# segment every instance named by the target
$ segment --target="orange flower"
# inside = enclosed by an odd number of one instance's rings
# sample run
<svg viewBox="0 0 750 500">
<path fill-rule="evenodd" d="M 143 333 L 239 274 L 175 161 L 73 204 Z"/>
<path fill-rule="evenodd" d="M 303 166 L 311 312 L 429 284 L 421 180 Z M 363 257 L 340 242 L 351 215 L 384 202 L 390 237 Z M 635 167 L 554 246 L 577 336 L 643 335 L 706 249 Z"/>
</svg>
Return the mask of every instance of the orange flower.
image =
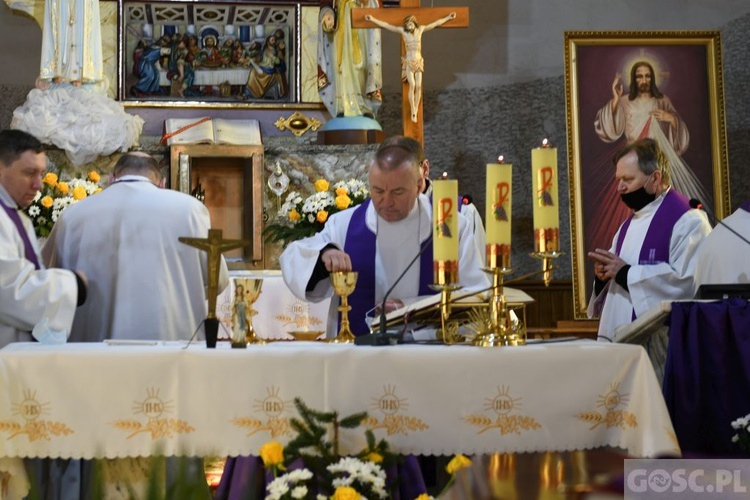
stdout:
<svg viewBox="0 0 750 500">
<path fill-rule="evenodd" d="M 317 213 L 316 218 L 317 222 L 325 223 L 328 217 L 328 212 L 324 210 L 322 210 Z"/>
<path fill-rule="evenodd" d="M 453 457 L 446 467 L 447 472 L 452 475 L 459 470 L 468 467 L 472 466 L 472 461 L 461 453 Z"/>
<path fill-rule="evenodd" d="M 272 441 L 264 444 L 260 449 L 259 454 L 263 462 L 266 467 L 277 467 L 283 470 L 283 462 L 284 458 L 283 453 L 283 446 L 280 442 Z"/>
<path fill-rule="evenodd" d="M 314 186 L 317 192 L 321 192 L 326 191 L 329 189 L 329 183 L 327 180 L 323 179 L 318 179 L 314 184 Z"/>
<path fill-rule="evenodd" d="M 41 205 L 45 207 L 46 208 L 50 208 L 53 206 L 54 202 L 51 196 L 45 196 L 40 200 Z"/>
<path fill-rule="evenodd" d="M 58 180 L 58 177 L 55 173 L 51 172 L 47 172 L 43 178 L 43 182 L 51 186 L 55 186 Z"/>
<path fill-rule="evenodd" d="M 98 183 L 99 182 L 101 178 L 99 174 L 95 171 L 90 171 L 88 174 L 88 179 L 93 182 L 96 183 Z"/>
<path fill-rule="evenodd" d="M 78 186 L 73 189 L 73 198 L 77 201 L 79 201 L 87 197 L 86 189 L 81 186 Z"/>
<path fill-rule="evenodd" d="M 70 190 L 69 185 L 65 182 L 60 181 L 56 186 L 56 187 L 60 192 L 64 196 L 68 194 Z"/>
<path fill-rule="evenodd" d="M 296 222 L 300 220 L 301 219 L 301 215 L 296 209 L 292 209 L 288 214 L 289 219 L 294 222 Z"/>
<path fill-rule="evenodd" d="M 354 488 L 347 486 L 343 486 L 336 488 L 333 497 L 332 495 L 332 500 L 360 500 L 361 496 Z"/>
<path fill-rule="evenodd" d="M 336 207 L 341 210 L 348 208 L 351 204 L 352 200 L 351 199 L 348 195 L 344 194 L 342 195 L 336 196 L 335 201 L 334 199 L 335 205 Z"/>
<path fill-rule="evenodd" d="M 338 196 L 348 195 L 348 190 L 344 187 L 338 187 L 337 189 L 336 187 L 335 194 Z"/>
</svg>

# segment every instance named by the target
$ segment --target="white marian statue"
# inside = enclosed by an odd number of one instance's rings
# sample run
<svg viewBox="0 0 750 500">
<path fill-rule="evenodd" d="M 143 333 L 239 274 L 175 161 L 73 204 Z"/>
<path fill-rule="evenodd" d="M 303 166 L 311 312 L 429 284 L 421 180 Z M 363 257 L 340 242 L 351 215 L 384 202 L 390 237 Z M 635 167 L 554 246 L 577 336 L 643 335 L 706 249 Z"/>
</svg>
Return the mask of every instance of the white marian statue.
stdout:
<svg viewBox="0 0 750 500">
<path fill-rule="evenodd" d="M 29 94 L 25 103 L 14 111 L 11 127 L 28 132 L 46 144 L 52 144 L 64 150 L 73 164 L 79 165 L 118 151 L 125 151 L 138 144 L 144 121 L 140 117 L 128 114 L 121 105 L 106 95 L 108 84 L 103 73 L 99 8 L 99 0 L 46 0 L 45 5 L 40 75 L 33 90 Z"/>
</svg>

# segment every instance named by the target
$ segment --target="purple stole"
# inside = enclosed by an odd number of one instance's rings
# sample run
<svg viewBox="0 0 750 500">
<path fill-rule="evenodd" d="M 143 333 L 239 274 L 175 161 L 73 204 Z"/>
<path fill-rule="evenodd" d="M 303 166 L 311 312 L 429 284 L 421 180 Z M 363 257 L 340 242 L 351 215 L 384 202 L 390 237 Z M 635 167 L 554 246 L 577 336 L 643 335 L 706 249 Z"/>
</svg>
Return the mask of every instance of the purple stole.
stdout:
<svg viewBox="0 0 750 500">
<path fill-rule="evenodd" d="M 691 209 L 687 198 L 673 188 L 667 193 L 652 219 L 641 247 L 638 265 L 652 265 L 669 262 L 670 242 L 673 228 L 679 218 Z M 616 243 L 616 252 L 619 257 L 625 236 L 634 215 L 631 215 L 623 224 Z M 633 320 L 636 316 L 634 310 Z"/>
<path fill-rule="evenodd" d="M 343 250 L 350 256 L 353 270 L 358 273 L 357 283 L 354 292 L 347 298 L 351 309 L 349 316 L 351 329 L 355 336 L 365 335 L 371 333 L 365 321 L 366 313 L 375 307 L 375 259 L 377 244 L 376 235 L 366 226 L 366 213 L 371 200 L 369 199 L 355 208 L 348 227 Z M 420 258 L 420 278 L 419 295 L 427 295 L 435 293 L 429 287 L 433 278 L 433 262 L 432 239 Z"/>
<path fill-rule="evenodd" d="M 39 270 L 41 268 L 35 252 L 28 235 L 23 225 L 20 217 L 16 209 L 8 206 L 0 200 L 0 205 L 5 210 L 9 217 L 16 227 L 23 241 L 25 250 L 25 258 L 35 265 L 35 269 Z"/>
</svg>

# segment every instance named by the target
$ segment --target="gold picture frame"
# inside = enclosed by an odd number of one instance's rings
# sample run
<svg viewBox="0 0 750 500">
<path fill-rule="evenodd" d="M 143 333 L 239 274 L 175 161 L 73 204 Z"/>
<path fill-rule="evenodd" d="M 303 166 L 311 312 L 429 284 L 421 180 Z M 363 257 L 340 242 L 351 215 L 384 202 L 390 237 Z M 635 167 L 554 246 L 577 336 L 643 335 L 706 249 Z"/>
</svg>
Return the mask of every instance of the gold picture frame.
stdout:
<svg viewBox="0 0 750 500">
<path fill-rule="evenodd" d="M 571 212 L 572 263 L 575 319 L 584 319 L 594 280 L 593 266 L 586 253 L 595 248 L 610 248 L 616 230 L 629 213 L 617 196 L 612 161 L 613 154 L 628 141 L 647 135 L 669 144 L 673 166 L 673 184 L 688 197 L 699 199 L 709 214 L 720 220 L 731 212 L 727 154 L 720 33 L 716 31 L 666 31 L 652 32 L 630 31 L 568 31 L 564 33 L 565 51 L 566 112 L 568 137 L 569 195 Z M 660 94 L 658 107 L 671 110 L 676 119 L 671 125 L 648 119 L 637 122 L 622 112 L 615 118 L 612 112 L 615 95 L 621 90 L 621 99 L 628 99 L 634 70 L 645 61 L 652 69 L 657 90 L 651 95 Z"/>
</svg>

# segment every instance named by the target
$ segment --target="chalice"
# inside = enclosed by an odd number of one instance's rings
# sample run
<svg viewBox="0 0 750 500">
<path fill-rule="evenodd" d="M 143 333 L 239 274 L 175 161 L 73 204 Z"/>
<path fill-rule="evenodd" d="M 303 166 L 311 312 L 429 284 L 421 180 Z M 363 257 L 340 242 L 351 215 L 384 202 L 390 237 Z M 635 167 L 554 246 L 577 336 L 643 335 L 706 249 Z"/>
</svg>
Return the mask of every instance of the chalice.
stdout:
<svg viewBox="0 0 750 500">
<path fill-rule="evenodd" d="M 333 343 L 354 343 L 355 337 L 350 328 L 349 323 L 348 312 L 352 309 L 348 304 L 347 297 L 354 291 L 357 280 L 358 273 L 354 272 L 331 272 L 330 278 L 334 291 L 340 298 L 340 304 L 338 308 L 341 317 L 339 330 L 336 338 L 329 341 Z"/>
</svg>

